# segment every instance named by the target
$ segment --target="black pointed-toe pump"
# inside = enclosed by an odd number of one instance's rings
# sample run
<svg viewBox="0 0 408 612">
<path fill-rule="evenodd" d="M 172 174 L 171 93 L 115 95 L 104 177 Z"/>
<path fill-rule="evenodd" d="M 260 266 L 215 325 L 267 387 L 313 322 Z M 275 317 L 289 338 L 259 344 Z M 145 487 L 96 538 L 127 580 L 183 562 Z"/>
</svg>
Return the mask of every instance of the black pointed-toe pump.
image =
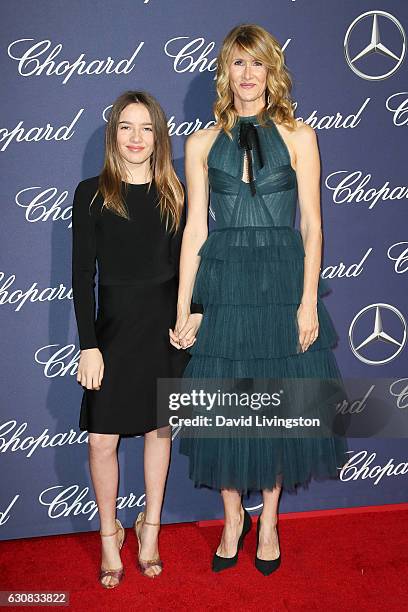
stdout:
<svg viewBox="0 0 408 612">
<path fill-rule="evenodd" d="M 244 518 L 242 531 L 238 541 L 236 554 L 232 557 L 225 558 L 220 556 L 215 553 L 213 558 L 212 565 L 212 570 L 215 572 L 219 572 L 232 567 L 235 566 L 238 560 L 238 553 L 243 547 L 244 540 L 246 536 L 250 530 L 252 526 L 252 522 L 251 518 L 245 508 L 244 510 Z"/>
<path fill-rule="evenodd" d="M 255 561 L 255 566 L 257 570 L 261 572 L 264 576 L 268 576 L 279 568 L 281 561 L 281 556 L 279 551 L 279 555 L 276 559 L 270 560 L 263 560 L 258 557 L 256 551 Z M 259 514 L 257 524 L 257 533 L 256 550 L 257 551 L 259 543 L 260 520 L 260 516 Z"/>
</svg>

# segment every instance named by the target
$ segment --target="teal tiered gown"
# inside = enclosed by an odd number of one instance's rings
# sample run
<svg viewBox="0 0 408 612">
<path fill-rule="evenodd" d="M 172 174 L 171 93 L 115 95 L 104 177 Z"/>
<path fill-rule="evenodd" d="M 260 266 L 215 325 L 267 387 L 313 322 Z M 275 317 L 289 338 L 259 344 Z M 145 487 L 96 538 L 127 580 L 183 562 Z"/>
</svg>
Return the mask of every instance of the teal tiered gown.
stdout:
<svg viewBox="0 0 408 612">
<path fill-rule="evenodd" d="M 232 129 L 232 140 L 221 130 L 208 155 L 208 173 L 211 192 L 211 207 L 215 215 L 216 225 L 199 251 L 201 259 L 194 286 L 193 301 L 204 305 L 204 315 L 195 343 L 189 350 L 191 356 L 183 377 L 199 380 L 203 378 L 242 379 L 303 378 L 342 379 L 332 349 L 339 339 L 321 298 L 329 289 L 327 282 L 319 276 L 318 299 L 319 336 L 306 352 L 301 353 L 298 340 L 297 311 L 302 298 L 304 257 L 305 253 L 301 233 L 294 227 L 298 193 L 296 173 L 292 167 L 287 147 L 273 121 L 269 120 L 265 127 L 258 125 L 256 116 L 239 117 Z M 245 493 L 254 490 L 270 489 L 279 484 L 288 491 L 293 491 L 300 485 L 306 487 L 311 479 L 335 478 L 347 459 L 347 445 L 344 437 L 335 435 L 327 437 L 250 437 L 231 431 L 231 435 L 218 438 L 198 435 L 182 436 L 179 452 L 189 457 L 189 474 L 195 485 L 216 488 L 233 488 Z M 245 151 L 239 143 L 243 122 L 251 123 L 257 131 L 258 145 L 252 149 L 252 184 L 242 181 Z"/>
</svg>

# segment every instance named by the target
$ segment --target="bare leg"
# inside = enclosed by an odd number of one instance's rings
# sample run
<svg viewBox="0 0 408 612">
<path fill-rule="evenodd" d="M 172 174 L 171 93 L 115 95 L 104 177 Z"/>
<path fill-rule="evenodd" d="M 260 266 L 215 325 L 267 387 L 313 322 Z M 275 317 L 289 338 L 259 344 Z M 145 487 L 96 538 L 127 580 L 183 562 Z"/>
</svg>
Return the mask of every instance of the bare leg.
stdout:
<svg viewBox="0 0 408 612">
<path fill-rule="evenodd" d="M 281 485 L 280 485 L 271 490 L 263 490 L 263 509 L 261 515 L 261 524 L 259 536 L 259 544 L 257 554 L 258 557 L 263 560 L 270 560 L 278 558 L 279 554 L 279 544 L 277 534 L 275 527 L 277 523 L 278 515 L 278 505 L 281 489 Z"/>
<path fill-rule="evenodd" d="M 165 486 L 169 465 L 171 441 L 170 428 L 167 426 L 161 429 L 146 433 L 144 443 L 144 467 L 146 498 L 146 511 L 145 515 L 146 521 L 154 523 L 160 523 L 161 512 L 162 508 Z M 141 546 L 140 557 L 145 560 L 154 559 L 159 556 L 158 545 L 158 539 L 159 527 L 151 525 L 144 524 L 141 533 Z M 145 571 L 149 575 L 157 575 L 162 571 L 159 566 L 153 565 Z"/>
<path fill-rule="evenodd" d="M 101 531 L 106 534 L 113 533 L 116 529 L 115 519 L 116 515 L 116 502 L 118 487 L 118 467 L 117 448 L 119 436 L 115 434 L 103 434 L 89 433 L 89 457 L 90 471 L 99 511 Z M 102 567 L 109 569 L 119 569 L 122 565 L 118 545 L 118 539 L 114 536 L 101 538 L 102 544 Z M 101 581 L 107 584 L 114 584 L 118 582 L 116 578 L 111 576 L 107 576 Z"/>
<path fill-rule="evenodd" d="M 228 558 L 232 557 L 236 554 L 238 541 L 243 528 L 244 514 L 241 501 L 241 495 L 237 490 L 231 489 L 222 489 L 221 493 L 224 505 L 225 521 L 221 541 L 216 551 L 219 556 Z"/>
</svg>

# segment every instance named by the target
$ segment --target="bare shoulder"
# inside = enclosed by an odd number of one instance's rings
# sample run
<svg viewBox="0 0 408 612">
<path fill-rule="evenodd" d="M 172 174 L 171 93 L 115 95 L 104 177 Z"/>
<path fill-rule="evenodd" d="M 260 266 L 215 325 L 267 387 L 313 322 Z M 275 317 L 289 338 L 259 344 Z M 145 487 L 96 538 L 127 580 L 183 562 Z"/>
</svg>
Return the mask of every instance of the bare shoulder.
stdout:
<svg viewBox="0 0 408 612">
<path fill-rule="evenodd" d="M 296 121 L 295 129 L 291 129 L 286 125 L 282 123 L 274 123 L 288 149 L 291 160 L 291 165 L 296 172 L 298 159 L 305 155 L 302 154 L 310 152 L 311 148 L 317 147 L 317 141 L 314 129 L 310 126 L 301 121 L 297 120 Z"/>
<path fill-rule="evenodd" d="M 300 120 L 296 120 L 295 127 L 294 129 L 289 128 L 286 124 L 282 123 L 275 123 L 280 132 L 285 138 L 295 143 L 296 142 L 315 138 L 315 132 L 313 128 L 309 125 Z"/>
<path fill-rule="evenodd" d="M 205 162 L 207 158 L 210 148 L 220 132 L 221 128 L 214 126 L 212 126 L 207 128 L 198 130 L 189 135 L 185 142 L 186 154 L 198 156 Z"/>
<path fill-rule="evenodd" d="M 316 144 L 317 140 L 316 134 L 314 129 L 309 125 L 301 121 L 296 121 L 296 129 L 291 132 L 292 136 L 292 141 L 296 149 L 304 148 L 310 147 Z"/>
</svg>

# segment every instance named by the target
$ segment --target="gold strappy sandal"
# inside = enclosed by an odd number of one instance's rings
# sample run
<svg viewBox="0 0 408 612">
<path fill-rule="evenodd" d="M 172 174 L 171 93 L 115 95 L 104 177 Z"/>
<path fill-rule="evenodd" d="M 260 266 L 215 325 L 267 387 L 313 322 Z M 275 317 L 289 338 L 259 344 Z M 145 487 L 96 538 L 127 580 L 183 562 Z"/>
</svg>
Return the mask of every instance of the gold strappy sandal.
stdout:
<svg viewBox="0 0 408 612">
<path fill-rule="evenodd" d="M 150 578 L 154 578 L 157 576 L 155 574 L 151 575 L 146 573 L 147 569 L 153 566 L 157 566 L 163 569 L 163 563 L 159 557 L 151 560 L 142 560 L 140 557 L 141 544 L 141 540 L 140 535 L 143 524 L 151 525 L 156 526 L 160 526 L 160 523 L 152 523 L 145 521 L 145 512 L 140 512 L 135 522 L 134 527 L 136 535 L 138 542 L 139 549 L 138 560 L 139 568 L 142 574 Z"/>
<path fill-rule="evenodd" d="M 100 572 L 99 580 L 102 586 L 109 589 L 117 587 L 120 583 L 124 575 L 124 566 L 118 569 L 105 569 L 101 567 Z M 116 517 L 115 522 L 117 527 L 115 532 L 108 534 L 103 534 L 100 530 L 100 535 L 103 537 L 108 537 L 116 535 L 121 530 L 121 535 L 119 539 L 119 552 L 123 545 L 125 538 L 125 531 L 120 521 Z M 106 584 L 101 580 L 107 576 L 111 576 L 117 579 L 117 583 L 113 584 Z"/>
</svg>

